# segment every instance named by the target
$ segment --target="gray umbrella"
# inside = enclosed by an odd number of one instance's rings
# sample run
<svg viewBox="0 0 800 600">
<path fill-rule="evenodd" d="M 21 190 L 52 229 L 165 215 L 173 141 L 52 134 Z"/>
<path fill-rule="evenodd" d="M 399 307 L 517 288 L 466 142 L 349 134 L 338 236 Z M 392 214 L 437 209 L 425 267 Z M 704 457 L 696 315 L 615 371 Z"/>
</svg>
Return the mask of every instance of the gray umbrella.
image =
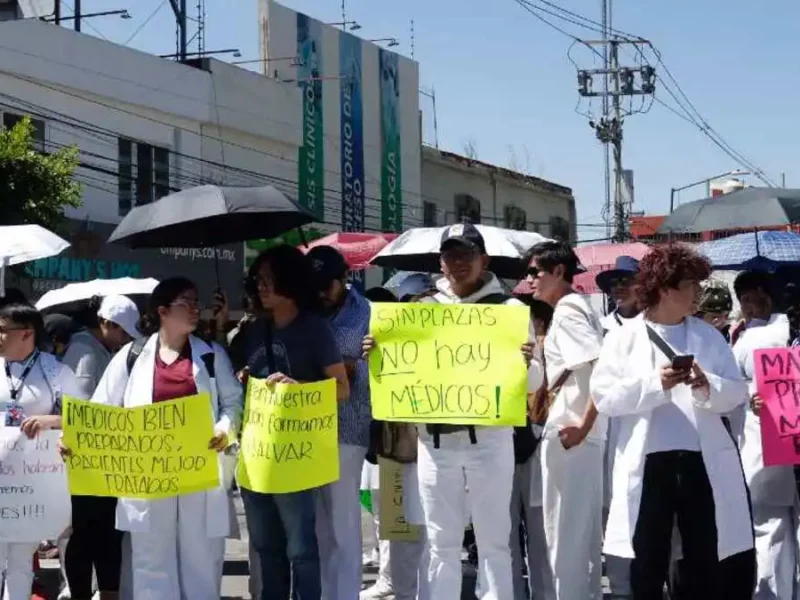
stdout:
<svg viewBox="0 0 800 600">
<path fill-rule="evenodd" d="M 659 228 L 657 233 L 697 233 L 707 231 L 746 229 L 754 229 L 786 225 L 800 222 L 800 189 L 749 187 L 720 197 L 703 199 L 681 205 L 671 214 L 667 216 Z"/>
<path fill-rule="evenodd" d="M 270 238 L 313 221 L 314 217 L 280 191 L 272 186 L 254 187 L 223 187 L 212 185 L 205 185 L 188 189 L 165 197 L 153 203 L 136 207 L 124 218 L 111 235 L 108 241 L 121 243 L 131 248 L 170 246 L 193 247 L 204 247 L 263 238 Z"/>
</svg>

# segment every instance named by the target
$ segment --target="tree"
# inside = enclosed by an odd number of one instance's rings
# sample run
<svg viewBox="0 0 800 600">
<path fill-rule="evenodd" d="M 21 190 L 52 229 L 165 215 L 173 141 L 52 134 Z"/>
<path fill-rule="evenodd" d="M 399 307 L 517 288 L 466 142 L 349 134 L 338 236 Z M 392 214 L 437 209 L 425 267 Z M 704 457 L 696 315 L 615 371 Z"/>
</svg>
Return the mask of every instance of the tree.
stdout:
<svg viewBox="0 0 800 600">
<path fill-rule="evenodd" d="M 464 156 L 471 160 L 477 160 L 478 156 L 477 147 L 475 140 L 471 138 L 464 143 Z"/>
<path fill-rule="evenodd" d="M 43 153 L 34 149 L 33 128 L 29 117 L 25 117 L 10 129 L 0 128 L 0 225 L 38 224 L 52 231 L 57 231 L 61 228 L 65 209 L 79 207 L 82 201 L 82 186 L 73 179 L 73 174 L 79 163 L 77 147 L 63 148 L 51 153 Z"/>
</svg>

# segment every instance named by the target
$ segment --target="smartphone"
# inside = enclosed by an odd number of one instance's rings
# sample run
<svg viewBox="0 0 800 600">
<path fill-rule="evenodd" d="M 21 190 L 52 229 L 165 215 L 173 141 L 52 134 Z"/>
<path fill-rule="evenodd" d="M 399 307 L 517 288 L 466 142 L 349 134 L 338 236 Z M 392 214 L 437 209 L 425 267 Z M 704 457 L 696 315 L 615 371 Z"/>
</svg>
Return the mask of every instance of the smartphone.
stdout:
<svg viewBox="0 0 800 600">
<path fill-rule="evenodd" d="M 673 358 L 671 366 L 673 370 L 678 370 L 678 371 L 691 369 L 694 362 L 694 355 L 680 355 Z"/>
</svg>

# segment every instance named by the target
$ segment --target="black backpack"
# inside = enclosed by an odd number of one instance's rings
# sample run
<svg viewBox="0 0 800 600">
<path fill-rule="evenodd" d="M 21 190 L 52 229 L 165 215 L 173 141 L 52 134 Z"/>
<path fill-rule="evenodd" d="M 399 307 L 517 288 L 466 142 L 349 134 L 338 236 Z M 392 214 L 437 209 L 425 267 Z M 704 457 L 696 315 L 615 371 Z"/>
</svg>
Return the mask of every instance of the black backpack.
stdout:
<svg viewBox="0 0 800 600">
<path fill-rule="evenodd" d="M 142 352 L 148 340 L 146 336 L 133 341 L 129 349 L 126 362 L 128 376 L 132 371 L 132 369 Z M 215 379 L 215 357 L 213 352 L 209 352 L 202 355 L 201 358 L 211 379 Z"/>
<path fill-rule="evenodd" d="M 532 456 L 540 440 L 534 435 L 529 420 L 525 427 L 514 427 L 514 448 L 516 464 L 523 464 Z M 471 444 L 477 444 L 475 425 L 428 424 L 425 429 L 433 438 L 435 450 L 440 447 L 440 435 L 467 430 Z M 503 293 L 493 293 L 480 299 L 474 304 L 503 304 L 513 297 Z"/>
</svg>

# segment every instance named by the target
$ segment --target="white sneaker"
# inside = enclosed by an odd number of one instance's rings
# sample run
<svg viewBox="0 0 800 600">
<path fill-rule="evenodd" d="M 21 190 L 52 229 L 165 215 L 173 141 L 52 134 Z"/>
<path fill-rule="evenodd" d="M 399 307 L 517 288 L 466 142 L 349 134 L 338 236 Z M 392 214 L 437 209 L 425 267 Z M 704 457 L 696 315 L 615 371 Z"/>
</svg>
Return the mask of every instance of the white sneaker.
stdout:
<svg viewBox="0 0 800 600">
<path fill-rule="evenodd" d="M 394 595 L 392 589 L 379 581 L 372 586 L 360 592 L 359 600 L 394 600 Z"/>
</svg>

